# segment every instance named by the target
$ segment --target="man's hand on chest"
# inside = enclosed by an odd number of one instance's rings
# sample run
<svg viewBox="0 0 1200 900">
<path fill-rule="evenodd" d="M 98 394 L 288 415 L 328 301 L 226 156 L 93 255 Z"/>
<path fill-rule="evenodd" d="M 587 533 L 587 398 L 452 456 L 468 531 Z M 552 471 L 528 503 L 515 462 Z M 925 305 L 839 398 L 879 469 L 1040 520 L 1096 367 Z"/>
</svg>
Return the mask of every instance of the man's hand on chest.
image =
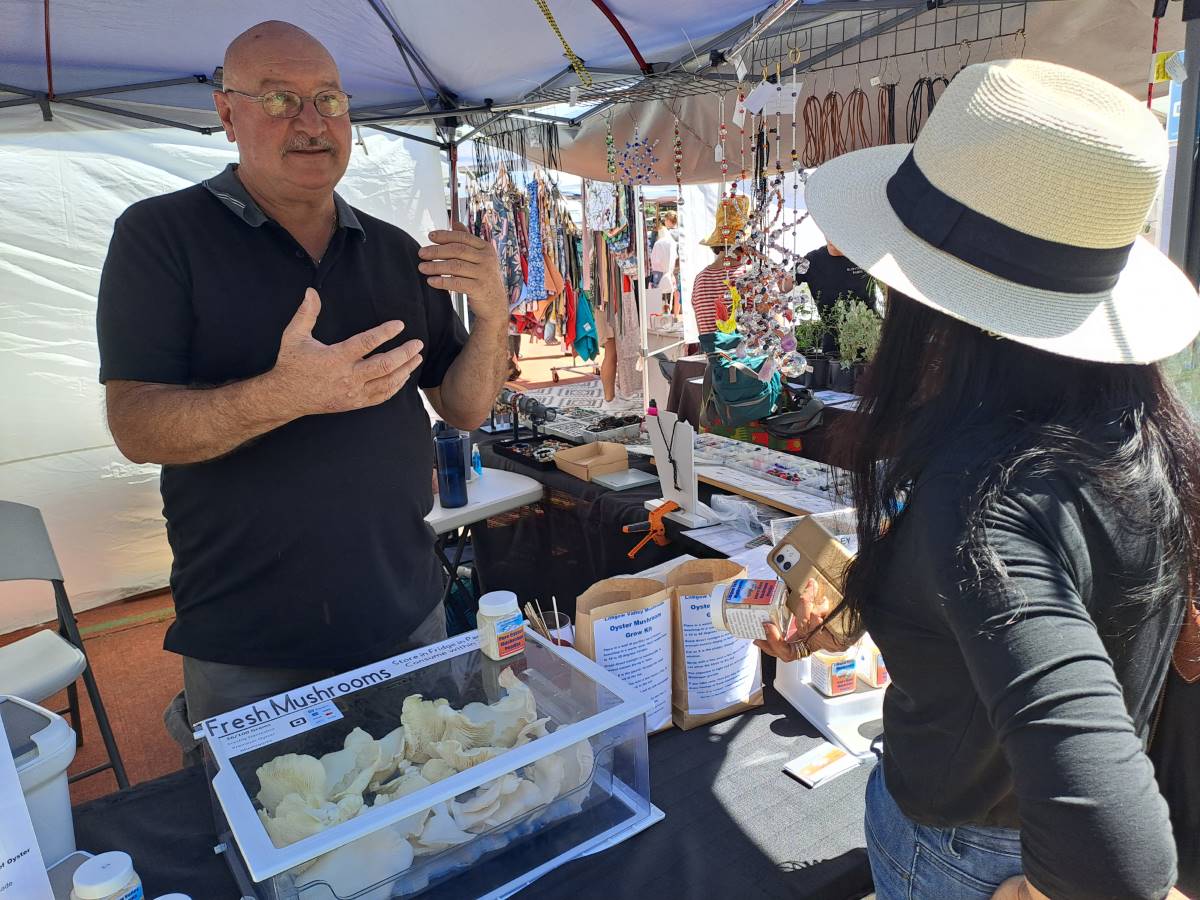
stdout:
<svg viewBox="0 0 1200 900">
<path fill-rule="evenodd" d="M 265 396 L 277 409 L 285 411 L 289 420 L 309 415 L 341 412 L 377 405 L 386 401 L 402 389 L 422 361 L 423 343 L 419 340 L 410 340 L 385 353 L 367 356 L 403 331 L 404 322 L 389 321 L 329 346 L 314 338 L 312 333 L 321 309 L 321 301 L 316 289 L 308 288 L 299 308 L 283 333 L 275 366 L 263 376 L 268 388 Z"/>
</svg>

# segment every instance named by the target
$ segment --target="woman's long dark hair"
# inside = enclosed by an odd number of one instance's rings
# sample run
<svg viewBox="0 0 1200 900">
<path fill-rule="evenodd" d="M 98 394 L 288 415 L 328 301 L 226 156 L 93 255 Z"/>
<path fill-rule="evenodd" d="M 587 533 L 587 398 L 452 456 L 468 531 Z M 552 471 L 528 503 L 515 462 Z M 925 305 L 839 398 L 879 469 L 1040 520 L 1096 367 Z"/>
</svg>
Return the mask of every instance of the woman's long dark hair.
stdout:
<svg viewBox="0 0 1200 900">
<path fill-rule="evenodd" d="M 1088 483 L 1119 511 L 1134 510 L 1123 527 L 1162 531 L 1169 577 L 1155 586 L 1158 599 L 1179 599 L 1186 584 L 1200 582 L 1200 439 L 1195 423 L 1158 365 L 1112 365 L 1069 359 L 992 336 L 891 290 L 879 350 L 860 391 L 859 415 L 848 417 L 836 436 L 842 463 L 851 469 L 852 496 L 859 515 L 859 552 L 847 575 L 846 602 L 856 623 L 873 593 L 885 589 L 887 529 L 903 527 L 902 497 L 918 484 L 925 466 L 951 446 L 970 449 L 969 469 L 979 477 L 963 498 L 969 528 L 958 551 L 966 571 L 980 586 L 1003 573 L 987 545 L 983 519 L 1015 478 L 1067 472 L 1080 483 Z"/>
</svg>

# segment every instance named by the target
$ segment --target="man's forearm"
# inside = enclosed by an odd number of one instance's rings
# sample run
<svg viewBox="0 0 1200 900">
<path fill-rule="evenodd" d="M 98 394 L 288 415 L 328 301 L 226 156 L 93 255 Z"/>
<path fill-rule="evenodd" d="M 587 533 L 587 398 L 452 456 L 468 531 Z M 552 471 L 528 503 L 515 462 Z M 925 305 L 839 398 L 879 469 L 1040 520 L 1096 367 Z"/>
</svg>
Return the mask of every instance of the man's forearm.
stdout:
<svg viewBox="0 0 1200 900">
<path fill-rule="evenodd" d="M 497 325 L 480 323 L 472 331 L 465 346 L 444 377 L 440 390 L 441 413 L 449 424 L 461 429 L 473 430 L 485 421 L 504 382 L 508 364 L 507 344 L 508 324 L 506 320 Z"/>
<path fill-rule="evenodd" d="M 107 407 L 109 427 L 122 453 L 133 462 L 181 465 L 206 461 L 225 455 L 250 440 L 285 424 L 290 420 L 276 409 L 264 375 L 214 388 L 202 388 L 138 382 L 114 381 L 107 386 Z"/>
</svg>

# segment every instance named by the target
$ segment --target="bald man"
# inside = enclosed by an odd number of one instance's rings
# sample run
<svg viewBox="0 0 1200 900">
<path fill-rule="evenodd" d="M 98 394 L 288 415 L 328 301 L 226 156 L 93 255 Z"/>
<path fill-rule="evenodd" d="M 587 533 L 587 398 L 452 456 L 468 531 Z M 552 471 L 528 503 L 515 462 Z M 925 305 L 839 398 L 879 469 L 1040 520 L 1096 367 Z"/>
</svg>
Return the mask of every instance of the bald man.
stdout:
<svg viewBox="0 0 1200 900">
<path fill-rule="evenodd" d="M 109 426 L 119 448 L 131 461 L 162 463 L 161 488 L 173 561 L 171 580 L 177 615 L 165 638 L 166 649 L 182 654 L 188 715 L 192 722 L 446 636 L 441 577 L 424 517 L 432 507 L 430 433 L 419 389 L 444 420 L 464 430 L 478 426 L 488 413 L 506 372 L 507 299 L 492 246 L 460 230 L 434 231 L 424 248 L 400 229 L 353 208 L 333 191 L 346 170 L 352 141 L 348 102 L 335 62 L 316 38 L 285 22 L 265 22 L 236 37 L 225 54 L 223 88 L 212 95 L 228 140 L 237 144 L 240 162 L 196 186 L 134 204 L 117 221 L 103 272 L 98 303 L 98 331 Z M 452 309 L 447 289 L 465 292 L 475 315 L 469 337 Z"/>
</svg>

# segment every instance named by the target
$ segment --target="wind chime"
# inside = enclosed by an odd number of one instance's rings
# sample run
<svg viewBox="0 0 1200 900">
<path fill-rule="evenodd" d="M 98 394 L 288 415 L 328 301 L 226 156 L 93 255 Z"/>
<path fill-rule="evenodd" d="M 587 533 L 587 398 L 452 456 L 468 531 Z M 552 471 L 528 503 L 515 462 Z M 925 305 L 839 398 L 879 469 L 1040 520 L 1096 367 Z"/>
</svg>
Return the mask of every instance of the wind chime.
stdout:
<svg viewBox="0 0 1200 900">
<path fill-rule="evenodd" d="M 740 168 L 727 196 L 733 204 L 741 196 L 749 200 L 748 234 L 737 248 L 730 246 L 737 236 L 731 235 L 728 220 L 721 223 L 727 245 L 723 262 L 731 317 L 718 325 L 743 337 L 740 354 L 769 357 L 758 376 L 766 380 L 777 370 L 796 376 L 808 365 L 798 348 L 794 333 L 798 306 L 793 292 L 783 290 L 796 266 L 803 266 L 794 232 L 804 217 L 785 215 L 785 161 L 790 162 L 798 182 L 802 169 L 795 122 L 800 90 L 796 67 L 800 59 L 794 56 L 791 86 L 784 86 L 781 66 L 777 66 L 775 76 L 777 98 L 770 111 L 750 116 L 751 150 L 754 155 L 754 179 L 750 175 L 746 159 L 745 89 L 739 88 Z M 729 168 L 725 152 L 727 128 L 723 120 L 719 126 L 717 157 L 721 162 L 723 182 Z M 783 116 L 786 108 L 791 114 L 791 147 L 785 157 Z M 794 186 L 794 205 L 798 206 L 798 185 Z M 792 242 L 785 240 L 788 230 L 793 232 Z"/>
<path fill-rule="evenodd" d="M 648 185 L 654 180 L 654 166 L 661 160 L 654 154 L 658 141 L 651 142 L 648 138 L 641 138 L 636 123 L 633 138 L 627 142 L 617 161 L 621 172 L 621 181 L 628 185 Z"/>
</svg>

